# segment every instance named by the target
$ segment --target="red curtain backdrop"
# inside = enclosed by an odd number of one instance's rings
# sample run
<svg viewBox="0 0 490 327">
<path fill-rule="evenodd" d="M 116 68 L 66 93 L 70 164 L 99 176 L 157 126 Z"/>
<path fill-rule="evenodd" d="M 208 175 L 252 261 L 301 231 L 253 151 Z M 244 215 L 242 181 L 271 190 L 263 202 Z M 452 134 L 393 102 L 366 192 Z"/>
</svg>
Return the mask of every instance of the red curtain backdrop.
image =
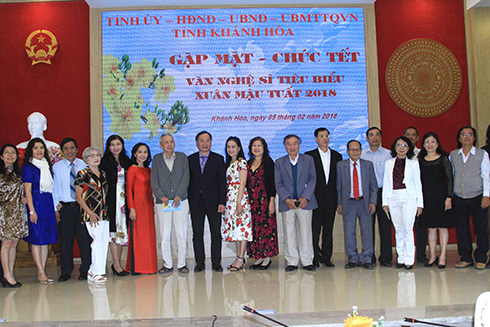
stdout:
<svg viewBox="0 0 490 327">
<path fill-rule="evenodd" d="M 379 78 L 380 86 L 381 127 L 383 133 L 383 145 L 388 148 L 396 137 L 403 134 L 406 127 L 414 126 L 419 130 L 420 142 L 416 145 L 420 148 L 423 134 L 432 131 L 439 135 L 443 148 L 448 152 L 456 148 L 456 134 L 460 127 L 470 124 L 469 96 L 464 17 L 464 2 L 459 0 L 376 0 L 375 6 Z M 387 63 L 392 53 L 402 44 L 414 38 L 428 38 L 439 42 L 446 46 L 456 57 L 461 67 L 463 82 L 460 95 L 453 107 L 443 114 L 433 118 L 419 118 L 406 113 L 396 106 L 387 91 L 385 79 L 385 71 Z M 450 243 L 456 243 L 455 229 L 450 230 Z"/>
<path fill-rule="evenodd" d="M 65 136 L 74 137 L 78 142 L 80 152 L 90 144 L 90 105 L 89 70 L 90 66 L 89 55 L 89 6 L 83 1 L 70 2 L 24 3 L 0 4 L 0 42 L 2 51 L 0 51 L 0 121 L 2 125 L 0 129 L 0 145 L 8 142 L 16 144 L 30 139 L 26 120 L 28 115 L 36 110 L 42 113 L 48 118 L 48 128 L 44 135 L 46 139 L 60 143 Z M 49 30 L 56 36 L 59 46 L 51 65 L 40 63 L 33 66 L 24 49 L 26 40 L 30 33 L 40 29 Z"/>
<path fill-rule="evenodd" d="M 0 57 L 0 121 L 2 125 L 0 129 L 0 146 L 6 143 L 16 144 L 30 139 L 26 119 L 29 114 L 36 111 L 43 113 L 48 119 L 47 130 L 44 134 L 45 138 L 59 144 L 63 138 L 69 136 L 76 139 L 79 147 L 79 157 L 83 149 L 90 145 L 90 95 L 89 72 L 90 68 L 89 49 L 89 8 L 85 1 L 71 2 L 24 3 L 0 4 L 0 42 L 1 46 Z M 59 44 L 57 52 L 50 65 L 39 63 L 33 66 L 24 49 L 26 40 L 30 33 L 40 29 L 46 29 L 54 34 Z M 79 249 L 75 244 L 74 255 L 79 257 Z"/>
</svg>

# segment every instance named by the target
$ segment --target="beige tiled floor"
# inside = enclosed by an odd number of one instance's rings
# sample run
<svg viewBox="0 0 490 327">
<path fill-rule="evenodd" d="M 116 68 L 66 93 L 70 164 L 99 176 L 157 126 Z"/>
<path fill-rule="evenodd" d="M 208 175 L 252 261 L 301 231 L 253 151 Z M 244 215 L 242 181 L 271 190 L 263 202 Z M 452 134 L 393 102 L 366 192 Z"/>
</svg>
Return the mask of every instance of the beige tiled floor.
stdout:
<svg viewBox="0 0 490 327">
<path fill-rule="evenodd" d="M 417 266 L 411 271 L 377 266 L 372 272 L 361 268 L 344 270 L 344 255 L 334 255 L 333 261 L 336 265 L 334 269 L 322 267 L 313 273 L 302 270 L 288 273 L 284 272 L 284 259 L 280 257 L 273 260 L 272 268 L 264 272 L 246 271 L 217 273 L 210 270 L 210 263 L 204 272 L 193 273 L 193 263 L 188 263 L 192 273 L 184 275 L 175 272 L 164 275 L 153 275 L 118 277 L 110 275 L 106 286 L 97 288 L 76 280 L 78 274 L 74 273 L 71 280 L 46 286 L 38 284 L 34 268 L 22 268 L 16 270 L 17 279 L 24 284 L 20 289 L 0 288 L 0 318 L 5 318 L 7 322 L 133 319 L 220 316 L 239 316 L 247 314 L 241 309 L 245 305 L 258 309 L 274 310 L 277 314 L 312 313 L 319 314 L 329 311 L 350 310 L 354 304 L 361 310 L 382 309 L 395 320 L 399 320 L 403 312 L 420 312 L 431 306 L 449 306 L 459 304 L 474 304 L 478 294 L 490 289 L 490 270 L 480 271 L 470 268 L 460 270 L 453 268 L 458 256 L 454 250 L 449 253 L 448 266 L 445 270 Z M 51 276 L 58 278 L 60 269 L 47 270 Z M 225 258 L 222 266 L 229 264 L 233 259 Z"/>
</svg>

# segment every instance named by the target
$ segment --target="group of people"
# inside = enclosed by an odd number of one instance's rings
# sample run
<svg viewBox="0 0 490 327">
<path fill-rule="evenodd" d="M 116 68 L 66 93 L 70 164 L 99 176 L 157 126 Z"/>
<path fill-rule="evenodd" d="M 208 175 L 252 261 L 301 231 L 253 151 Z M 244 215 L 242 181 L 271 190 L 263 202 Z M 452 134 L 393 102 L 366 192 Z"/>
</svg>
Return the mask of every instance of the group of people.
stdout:
<svg viewBox="0 0 490 327">
<path fill-rule="evenodd" d="M 446 267 L 446 251 L 448 240 L 448 227 L 456 226 L 460 262 L 455 266 L 462 269 L 475 264 L 477 269 L 485 269 L 489 247 L 487 211 L 489 205 L 490 179 L 489 144 L 483 150 L 476 148 L 476 130 L 466 125 L 457 132 L 458 148 L 449 154 L 443 151 L 437 134 L 430 132 L 422 137 L 422 149 L 417 149 L 418 133 L 414 127 L 407 128 L 404 136 L 397 137 L 389 150 L 381 146 L 382 134 L 380 128 L 372 127 L 365 132 L 369 147 L 365 150 L 357 139 L 347 142 L 348 160 L 329 147 L 330 133 L 326 128 L 319 128 L 313 133 L 319 148 L 301 154 L 300 150 L 301 138 L 292 134 L 285 136 L 283 141 L 287 154 L 274 162 L 270 157 L 266 140 L 257 136 L 249 142 L 247 162 L 240 138 L 230 136 L 225 144 L 226 158 L 212 151 L 212 135 L 205 130 L 197 134 L 195 140 L 198 151 L 189 156 L 175 150 L 175 141 L 171 133 L 160 136 L 162 152 L 152 159 L 148 144 L 137 143 L 128 157 L 121 136 L 113 135 L 107 139 L 104 155 L 95 147 L 87 147 L 79 160 L 76 139 L 67 137 L 59 144 L 64 158 L 53 165 L 44 137 L 33 137 L 28 143 L 20 167 L 18 148 L 8 143 L 0 149 L 0 229 L 3 287 L 21 287 L 13 273 L 18 239 L 23 238 L 32 245 L 32 254 L 38 270 L 39 283 L 46 284 L 54 282 L 45 272 L 49 244 L 56 243 L 59 237 L 61 248 L 61 282 L 70 280 L 73 269 L 73 243 L 76 236 L 81 258 L 78 279 L 101 283 L 106 281 L 106 265 L 108 248 L 112 256 L 112 274 L 119 276 L 173 272 L 171 237 L 174 230 L 177 240 L 177 271 L 184 274 L 189 272 L 186 263 L 188 212 L 191 217 L 195 261 L 194 272 L 205 270 L 204 224 L 207 216 L 210 228 L 212 270 L 222 272 L 221 257 L 222 240 L 236 243 L 236 258 L 226 267 L 230 271 L 239 271 L 246 266 L 246 254 L 253 259 L 250 269 L 265 270 L 271 266 L 271 258 L 278 254 L 276 201 L 283 221 L 286 271 L 295 271 L 301 263 L 303 269 L 314 271 L 322 264 L 332 268 L 333 228 L 336 213 L 343 215 L 345 250 L 348 270 L 359 266 L 372 270 L 377 259 L 381 266 L 392 267 L 392 223 L 395 230 L 397 260 L 395 268 L 412 269 L 416 260 L 427 266 Z M 162 268 L 157 267 L 155 211 L 161 236 Z M 472 214 L 477 247 L 473 255 L 468 213 Z M 376 217 L 380 236 L 380 257 L 374 255 Z M 357 251 L 356 226 L 359 219 L 362 238 L 362 251 Z M 123 246 L 128 246 L 126 265 L 122 265 Z M 431 257 L 426 257 L 427 229 Z M 435 254 L 439 231 L 440 255 Z M 417 251 L 413 233 L 414 225 L 417 238 Z"/>
</svg>

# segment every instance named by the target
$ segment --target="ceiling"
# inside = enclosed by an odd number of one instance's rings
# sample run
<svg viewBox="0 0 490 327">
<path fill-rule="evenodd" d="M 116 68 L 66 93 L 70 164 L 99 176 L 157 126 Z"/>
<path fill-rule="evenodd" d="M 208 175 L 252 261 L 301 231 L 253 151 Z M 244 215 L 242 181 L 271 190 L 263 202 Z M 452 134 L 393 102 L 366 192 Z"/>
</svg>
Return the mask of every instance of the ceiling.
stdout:
<svg viewBox="0 0 490 327">
<path fill-rule="evenodd" d="M 467 9 L 469 9 L 473 7 L 490 7 L 490 0 L 467 0 Z"/>
</svg>

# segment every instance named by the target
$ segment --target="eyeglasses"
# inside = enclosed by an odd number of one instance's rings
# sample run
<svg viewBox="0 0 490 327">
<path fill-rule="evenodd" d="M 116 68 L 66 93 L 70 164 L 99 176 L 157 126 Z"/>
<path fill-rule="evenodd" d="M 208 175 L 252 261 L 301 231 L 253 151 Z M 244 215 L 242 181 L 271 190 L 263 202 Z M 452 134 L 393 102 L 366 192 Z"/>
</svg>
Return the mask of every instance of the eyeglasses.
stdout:
<svg viewBox="0 0 490 327">
<path fill-rule="evenodd" d="M 397 144 L 396 146 L 400 148 L 403 148 L 408 147 L 408 144 Z"/>
<path fill-rule="evenodd" d="M 461 137 L 472 137 L 475 135 L 472 133 L 467 133 L 463 134 L 460 134 Z"/>
<path fill-rule="evenodd" d="M 324 139 L 329 138 L 329 134 L 322 134 L 324 135 L 319 135 L 316 137 Z"/>
<path fill-rule="evenodd" d="M 348 151 L 353 152 L 359 152 L 362 150 L 359 148 L 355 148 L 353 149 L 348 149 Z"/>
<path fill-rule="evenodd" d="M 102 155 L 100 154 L 93 154 L 89 155 L 86 157 L 95 159 L 97 158 L 101 158 Z"/>
</svg>

